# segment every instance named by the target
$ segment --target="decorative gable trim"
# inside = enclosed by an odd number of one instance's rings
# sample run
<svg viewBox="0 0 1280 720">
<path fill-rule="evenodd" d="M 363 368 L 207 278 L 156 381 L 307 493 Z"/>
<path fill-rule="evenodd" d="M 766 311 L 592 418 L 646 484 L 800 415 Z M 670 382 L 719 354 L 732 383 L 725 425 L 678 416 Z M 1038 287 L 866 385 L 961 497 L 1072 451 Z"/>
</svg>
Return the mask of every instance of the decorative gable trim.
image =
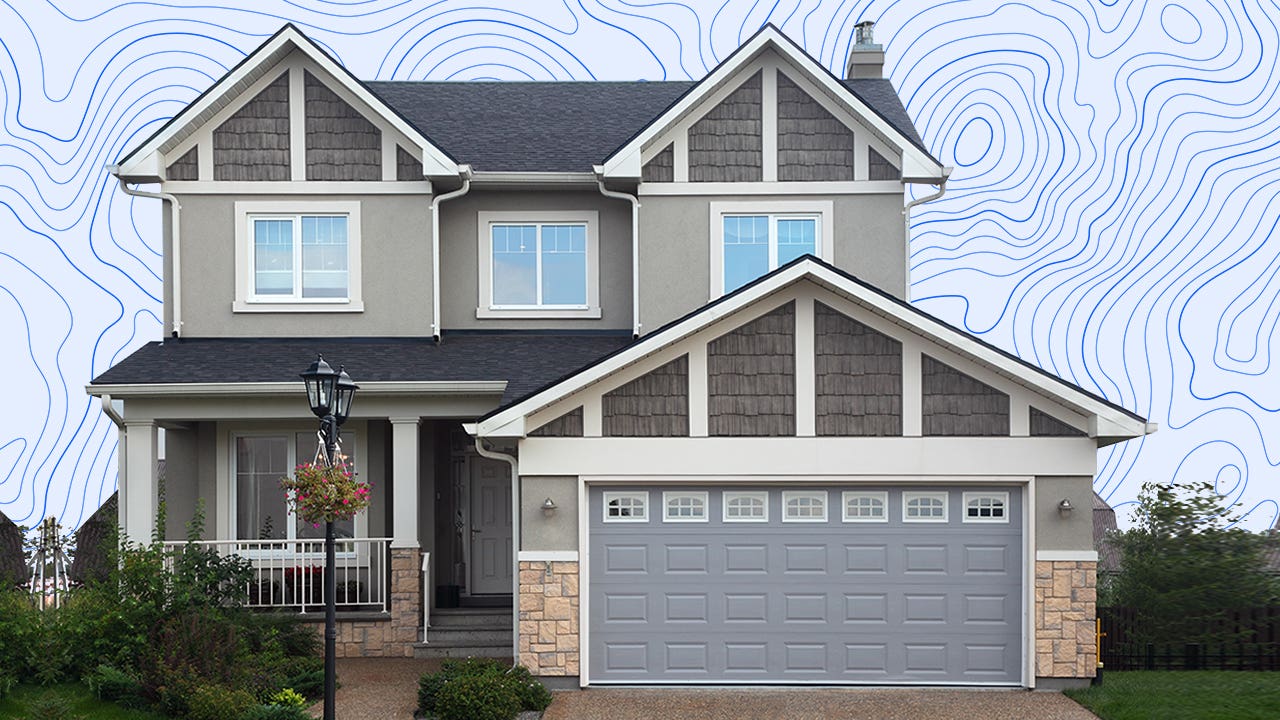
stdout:
<svg viewBox="0 0 1280 720">
<path fill-rule="evenodd" d="M 172 151 L 214 116 L 236 102 L 247 87 L 258 81 L 294 51 L 300 52 L 362 103 L 378 114 L 381 119 L 416 146 L 413 151 L 421 156 L 425 176 L 458 176 L 463 172 L 459 163 L 374 94 L 342 65 L 292 24 L 286 24 L 189 105 L 166 123 L 149 138 L 119 161 L 112 173 L 131 182 L 158 182 L 164 179 L 163 170 L 164 155 Z"/>
<path fill-rule="evenodd" d="M 870 106 L 844 86 L 834 75 L 773 25 L 765 26 L 674 103 L 608 157 L 599 168 L 604 178 L 639 179 L 642 174 L 641 152 L 672 125 L 723 89 L 723 85 L 767 49 L 773 49 L 829 95 L 840 100 L 848 109 L 862 119 L 873 132 L 903 154 L 903 181 L 937 183 L 945 177 L 941 163 L 926 150 L 898 130 Z M 682 158 L 676 157 L 677 167 Z"/>
</svg>

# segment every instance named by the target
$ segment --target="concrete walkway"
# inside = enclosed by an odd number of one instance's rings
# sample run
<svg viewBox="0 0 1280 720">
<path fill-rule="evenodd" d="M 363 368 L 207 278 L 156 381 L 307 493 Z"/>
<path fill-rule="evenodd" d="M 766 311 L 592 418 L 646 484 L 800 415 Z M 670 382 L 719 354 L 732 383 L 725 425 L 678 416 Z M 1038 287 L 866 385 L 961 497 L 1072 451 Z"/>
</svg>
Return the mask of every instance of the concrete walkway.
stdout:
<svg viewBox="0 0 1280 720">
<path fill-rule="evenodd" d="M 1094 715 L 1059 693 L 1004 690 L 795 688 L 791 689 L 640 689 L 628 688 L 557 692 L 543 720 L 906 720 L 1097 720 Z M 409 720 L 415 708 L 418 677 L 439 669 L 440 661 L 402 658 L 339 658 L 336 720 Z M 319 703 L 310 709 L 314 718 L 322 715 Z"/>
</svg>

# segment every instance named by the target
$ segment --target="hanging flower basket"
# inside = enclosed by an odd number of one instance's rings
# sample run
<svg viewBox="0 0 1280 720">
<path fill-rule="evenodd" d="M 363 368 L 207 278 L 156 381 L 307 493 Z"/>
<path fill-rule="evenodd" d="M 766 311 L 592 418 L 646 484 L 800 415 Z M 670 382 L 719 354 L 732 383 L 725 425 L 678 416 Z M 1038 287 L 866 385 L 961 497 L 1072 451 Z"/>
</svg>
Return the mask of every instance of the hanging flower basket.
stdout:
<svg viewBox="0 0 1280 720">
<path fill-rule="evenodd" d="M 287 501 L 298 517 L 303 521 L 317 526 L 322 523 L 349 519 L 369 506 L 371 494 L 371 484 L 358 480 L 349 465 L 340 464 L 330 467 L 320 464 L 308 463 L 297 466 L 292 476 L 282 479 L 281 483 L 287 494 Z"/>
</svg>

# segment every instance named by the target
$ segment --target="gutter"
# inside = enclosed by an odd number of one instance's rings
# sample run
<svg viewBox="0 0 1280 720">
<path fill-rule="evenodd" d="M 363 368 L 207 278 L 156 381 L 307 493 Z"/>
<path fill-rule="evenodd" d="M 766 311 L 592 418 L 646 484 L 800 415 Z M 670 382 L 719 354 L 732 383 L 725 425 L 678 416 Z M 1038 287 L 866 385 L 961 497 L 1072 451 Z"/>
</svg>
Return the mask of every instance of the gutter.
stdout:
<svg viewBox="0 0 1280 720">
<path fill-rule="evenodd" d="M 597 166 L 597 175 L 596 182 L 600 192 L 603 196 L 616 199 L 629 201 L 632 206 L 632 237 L 633 241 L 632 274 L 633 338 L 640 336 L 642 325 L 640 319 L 639 289 L 640 265 L 640 235 L 639 214 L 640 203 L 637 196 L 626 193 L 609 190 L 605 187 L 603 177 L 603 170 L 602 166 Z"/>
<path fill-rule="evenodd" d="M 463 185 L 457 190 L 441 195 L 434 195 L 430 205 L 431 211 L 432 274 L 433 292 L 432 322 L 431 327 L 433 338 L 439 343 L 441 336 L 440 244 L 439 206 L 442 202 L 460 197 L 468 193 L 470 188 L 472 173 L 470 165 L 459 165 Z"/>
<path fill-rule="evenodd" d="M 171 335 L 176 338 L 180 336 L 182 322 L 181 313 L 180 252 L 180 219 L 181 205 L 176 196 L 170 193 L 141 191 L 130 187 L 123 177 L 118 174 L 119 165 L 108 165 L 106 169 L 118 179 L 120 189 L 127 195 L 138 197 L 163 200 L 170 202 L 171 214 L 171 256 L 172 298 L 171 307 L 173 324 Z"/>
<path fill-rule="evenodd" d="M 296 395 L 302 388 L 302 381 L 276 381 L 272 382 L 180 383 L 145 383 L 88 385 L 85 389 L 87 394 L 109 398 L 111 393 L 132 397 L 193 397 L 198 396 L 277 397 L 281 395 Z M 361 381 L 362 396 L 377 395 L 499 395 L 505 391 L 507 381 Z"/>
<path fill-rule="evenodd" d="M 952 166 L 943 167 L 943 172 L 936 192 L 909 202 L 903 209 L 904 219 L 904 239 L 905 245 L 904 260 L 905 268 L 904 277 L 906 284 L 904 299 L 910 302 L 910 290 L 911 286 L 910 277 L 911 264 L 910 257 L 910 211 L 916 206 L 939 199 L 945 194 L 947 181 L 954 170 Z"/>
<path fill-rule="evenodd" d="M 474 441 L 475 450 L 482 457 L 506 462 L 510 468 L 512 503 L 512 532 L 513 536 L 512 573 L 513 590 L 512 625 L 513 633 L 512 656 L 517 662 L 519 658 L 518 646 L 519 634 L 519 573 L 520 519 L 520 488 L 518 462 L 516 456 L 487 449 L 482 438 L 476 434 Z M 464 430 L 474 434 L 477 428 L 475 424 L 463 424 Z"/>
<path fill-rule="evenodd" d="M 108 394 L 103 394 L 100 399 L 103 412 L 122 432 L 125 428 L 125 424 L 122 416 L 115 411 L 112 402 L 112 397 Z"/>
</svg>

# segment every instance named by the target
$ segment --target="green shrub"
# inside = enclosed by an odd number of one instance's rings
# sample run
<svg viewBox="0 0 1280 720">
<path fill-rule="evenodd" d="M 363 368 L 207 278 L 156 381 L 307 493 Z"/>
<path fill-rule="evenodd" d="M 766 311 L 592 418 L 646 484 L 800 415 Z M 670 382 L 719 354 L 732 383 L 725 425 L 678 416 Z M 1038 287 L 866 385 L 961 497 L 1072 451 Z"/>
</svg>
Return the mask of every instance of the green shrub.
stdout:
<svg viewBox="0 0 1280 720">
<path fill-rule="evenodd" d="M 504 681 L 502 675 L 458 676 L 444 683 L 435 695 L 435 715 L 441 720 L 511 720 L 521 711 L 520 700 L 511 684 Z"/>
<path fill-rule="evenodd" d="M 143 708 L 146 703 L 143 697 L 143 688 L 138 678 L 129 673 L 109 665 L 101 664 L 83 678 L 85 683 L 97 698 L 112 702 L 127 708 Z"/>
<path fill-rule="evenodd" d="M 465 660 L 445 660 L 439 672 L 422 675 L 419 681 L 418 710 L 425 715 L 434 714 L 443 719 L 450 717 L 442 704 L 443 694 L 455 693 L 458 680 L 468 679 L 468 688 L 472 686 L 471 680 L 479 680 L 486 688 L 493 686 L 503 688 L 500 693 L 490 693 L 487 689 L 485 695 L 509 695 L 516 699 L 517 710 L 543 711 L 551 702 L 551 694 L 525 667 L 517 665 L 513 667 L 502 661 L 488 658 L 469 658 Z"/>
<path fill-rule="evenodd" d="M 310 720 L 310 716 L 304 708 L 281 705 L 257 705 L 250 708 L 245 714 L 241 716 L 240 720 Z"/>
<path fill-rule="evenodd" d="M 187 702 L 188 708 L 186 719 L 191 720 L 239 720 L 258 704 L 247 690 L 230 688 L 219 685 L 200 685 L 194 689 Z"/>
<path fill-rule="evenodd" d="M 304 696 L 290 688 L 285 687 L 273 695 L 270 699 L 270 704 L 274 705 L 294 707 L 306 707 L 307 702 Z"/>
<path fill-rule="evenodd" d="M 553 698 L 549 690 L 522 665 L 516 665 L 507 670 L 507 675 L 520 700 L 522 710 L 531 711 L 543 711 L 549 706 Z"/>
<path fill-rule="evenodd" d="M 3 671 L 0 671 L 0 699 L 2 699 L 8 695 L 16 685 L 17 681 L 14 676 Z"/>
</svg>

